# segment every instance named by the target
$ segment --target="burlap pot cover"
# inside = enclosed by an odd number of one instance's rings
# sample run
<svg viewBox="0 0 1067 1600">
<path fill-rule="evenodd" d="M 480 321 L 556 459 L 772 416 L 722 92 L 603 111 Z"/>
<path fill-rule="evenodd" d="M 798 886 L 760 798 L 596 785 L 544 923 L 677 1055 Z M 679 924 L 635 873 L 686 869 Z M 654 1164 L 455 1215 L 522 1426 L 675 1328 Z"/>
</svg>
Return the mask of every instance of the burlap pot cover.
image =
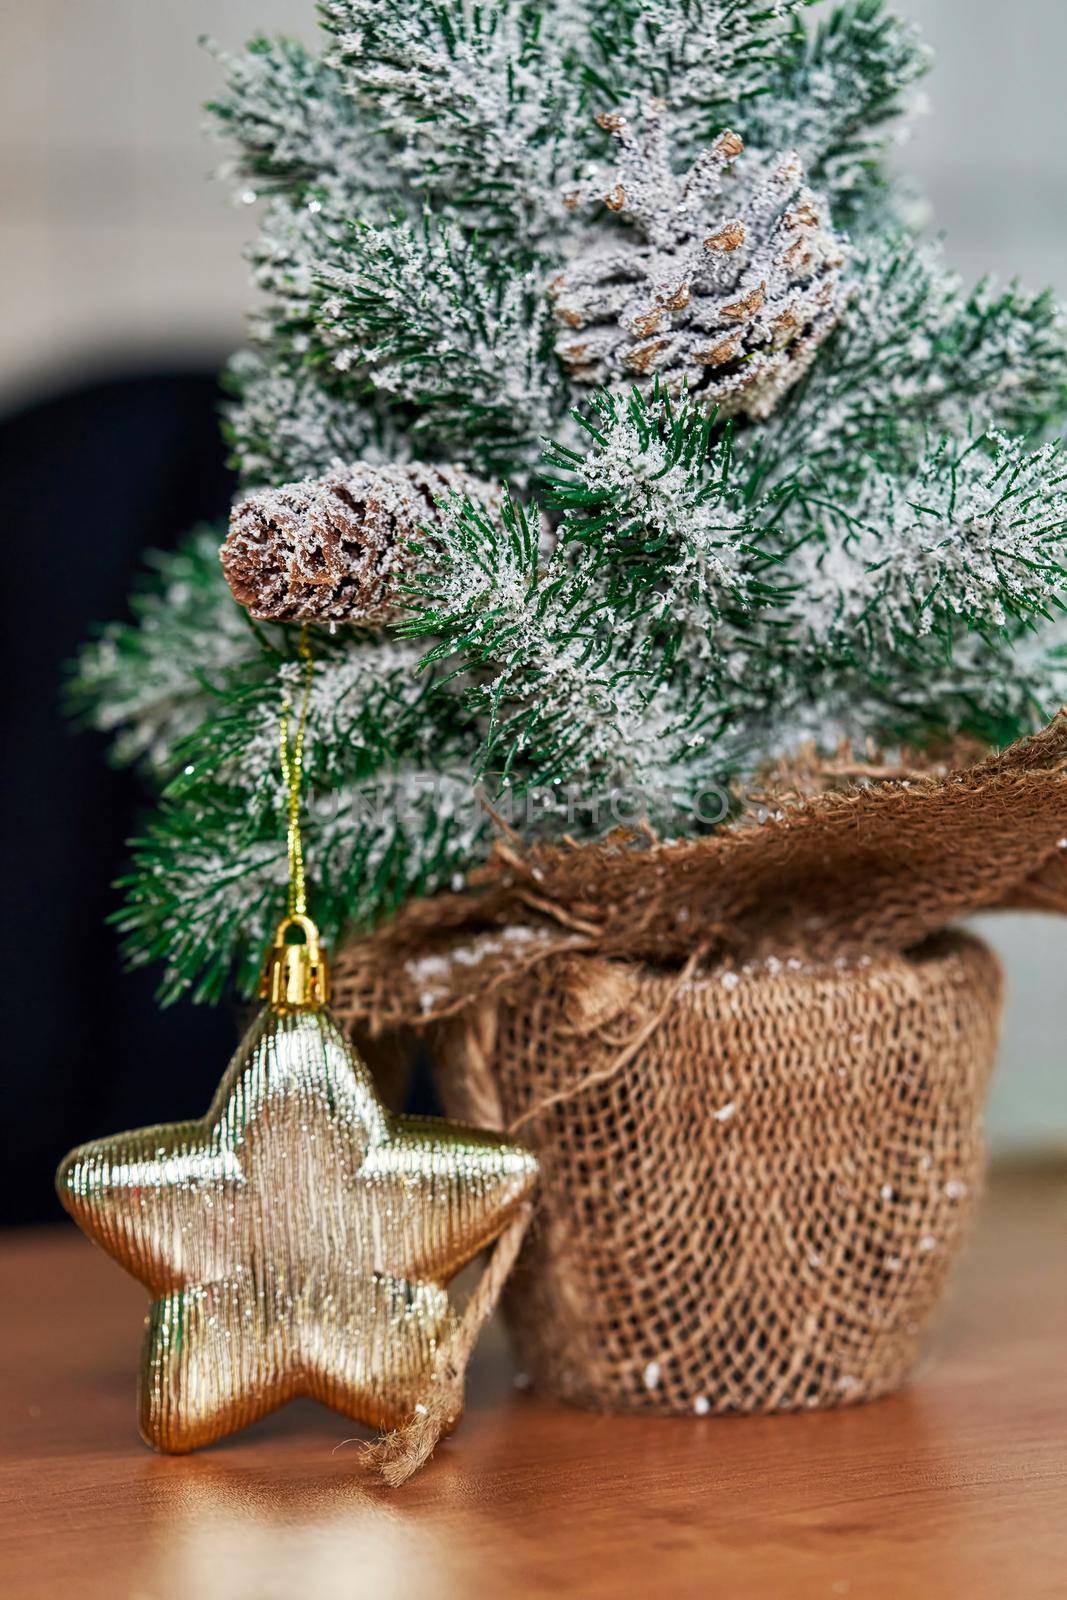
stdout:
<svg viewBox="0 0 1067 1600">
<path fill-rule="evenodd" d="M 973 1209 L 981 1167 L 981 1108 L 1001 1004 L 997 964 L 979 943 L 943 930 L 977 909 L 1028 908 L 1067 913 L 1067 713 L 999 754 L 956 753 L 888 766 L 869 753 L 800 766 L 709 837 L 668 841 L 641 830 L 585 843 L 502 840 L 460 887 L 406 903 L 390 921 L 345 943 L 334 965 L 334 1011 L 351 1028 L 376 1036 L 410 1026 L 429 1035 L 448 1113 L 526 1140 L 541 1158 L 538 1212 L 511 1295 L 511 1317 L 524 1367 L 544 1388 L 578 1402 L 613 1409 L 736 1411 L 813 1406 L 874 1397 L 905 1379 Z"/>
<path fill-rule="evenodd" d="M 673 1412 L 751 1412 L 834 1405 L 882 1396 L 904 1382 L 973 1213 L 982 1175 L 984 1094 L 994 1055 L 1001 1004 L 1001 974 L 992 952 L 971 936 L 947 932 L 904 954 L 881 953 L 810 966 L 799 959 L 764 957 L 680 980 L 678 972 L 577 954 L 530 973 L 522 987 L 486 998 L 435 1030 L 432 1047 L 447 1115 L 518 1131 L 540 1158 L 540 1208 L 505 1299 L 520 1361 L 536 1385 L 557 1396 L 598 1409 Z"/>
</svg>

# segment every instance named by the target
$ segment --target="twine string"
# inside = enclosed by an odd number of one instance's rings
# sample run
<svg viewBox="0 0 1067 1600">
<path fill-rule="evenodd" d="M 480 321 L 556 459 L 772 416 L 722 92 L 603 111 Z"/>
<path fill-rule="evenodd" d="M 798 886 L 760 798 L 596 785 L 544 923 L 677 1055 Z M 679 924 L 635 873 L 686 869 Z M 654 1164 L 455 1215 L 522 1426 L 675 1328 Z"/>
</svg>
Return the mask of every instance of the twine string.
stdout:
<svg viewBox="0 0 1067 1600">
<path fill-rule="evenodd" d="M 393 1488 L 399 1487 L 418 1471 L 432 1455 L 441 1437 L 455 1425 L 463 1409 L 465 1372 L 480 1331 L 496 1307 L 533 1216 L 533 1205 L 525 1204 L 518 1209 L 496 1241 L 484 1271 L 452 1333 L 438 1348 L 431 1377 L 410 1422 L 361 1448 L 362 1462 Z"/>
<path fill-rule="evenodd" d="M 612 1080 L 632 1061 L 670 1015 L 680 994 L 693 977 L 708 954 L 709 945 L 702 944 L 693 950 L 684 966 L 667 989 L 661 1005 L 629 1038 L 615 1056 L 604 1067 L 588 1072 L 576 1082 L 536 1100 L 508 1124 L 506 1132 L 512 1138 L 528 1123 L 559 1104 L 568 1103 L 593 1088 Z"/>
</svg>

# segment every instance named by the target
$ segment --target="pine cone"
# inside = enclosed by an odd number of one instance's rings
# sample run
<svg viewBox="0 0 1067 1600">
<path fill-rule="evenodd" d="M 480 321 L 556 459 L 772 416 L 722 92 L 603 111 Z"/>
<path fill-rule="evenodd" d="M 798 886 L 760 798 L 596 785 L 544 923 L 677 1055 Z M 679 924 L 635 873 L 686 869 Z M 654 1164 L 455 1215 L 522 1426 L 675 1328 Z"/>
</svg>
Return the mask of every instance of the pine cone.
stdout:
<svg viewBox="0 0 1067 1600">
<path fill-rule="evenodd" d="M 556 315 L 568 332 L 557 341 L 556 352 L 575 380 L 587 384 L 650 386 L 656 377 L 674 395 L 688 382 L 689 392 L 724 411 L 764 419 L 803 373 L 842 314 L 845 299 L 840 279 L 846 250 L 831 230 L 825 201 L 804 185 L 802 164 L 794 153 L 733 168 L 744 147 L 738 135 L 725 131 L 681 179 L 671 171 L 663 104 L 652 102 L 638 127 L 618 112 L 598 118 L 618 143 L 618 167 L 589 178 L 563 198 L 570 209 L 597 200 L 628 224 L 577 256 L 549 287 Z"/>
<path fill-rule="evenodd" d="M 230 532 L 219 553 L 233 597 L 261 620 L 335 622 L 373 626 L 395 621 L 402 607 L 402 586 L 416 559 L 408 544 L 438 516 L 435 501 L 452 490 L 488 505 L 499 504 L 499 493 L 457 467 L 414 464 L 387 467 L 357 461 L 351 468 L 338 468 L 323 476 L 252 494 L 231 512 Z"/>
</svg>

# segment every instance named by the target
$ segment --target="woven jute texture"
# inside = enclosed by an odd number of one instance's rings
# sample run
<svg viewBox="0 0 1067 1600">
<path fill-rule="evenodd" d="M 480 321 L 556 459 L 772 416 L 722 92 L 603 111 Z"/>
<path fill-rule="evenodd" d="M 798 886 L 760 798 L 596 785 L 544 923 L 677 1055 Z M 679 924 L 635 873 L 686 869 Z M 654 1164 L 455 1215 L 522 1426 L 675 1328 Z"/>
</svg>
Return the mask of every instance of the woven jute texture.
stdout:
<svg viewBox="0 0 1067 1600">
<path fill-rule="evenodd" d="M 914 1363 L 919 1339 L 967 1229 L 981 1183 L 983 1095 L 995 1052 L 1001 985 L 995 957 L 977 940 L 954 934 L 935 938 L 913 953 L 812 969 L 771 960 L 739 973 L 726 968 L 686 980 L 648 967 L 577 957 L 441 1028 L 434 1051 L 447 1114 L 519 1128 L 540 1159 L 542 1203 L 504 1301 L 521 1363 L 537 1385 L 564 1399 L 601 1409 L 744 1412 L 830 1405 L 872 1398 L 898 1387 Z M 619 1042 L 644 1032 L 654 1022 L 634 1061 L 618 1066 Z"/>
<path fill-rule="evenodd" d="M 1067 911 L 1067 716 L 1061 713 L 1043 732 L 1002 752 L 885 769 L 869 759 L 791 771 L 734 823 L 708 838 L 666 844 L 641 833 L 523 850 L 507 839 L 462 890 L 409 904 L 388 925 L 340 950 L 333 971 L 337 1015 L 372 1034 L 404 1026 L 427 1027 L 447 1113 L 525 1139 L 539 1155 L 542 1179 L 537 1215 L 510 1287 L 511 1319 L 524 1365 L 552 1393 L 607 1408 L 754 1410 L 840 1403 L 885 1393 L 903 1380 L 971 1213 L 980 1177 L 982 1097 L 993 1055 L 1001 986 L 994 959 L 977 941 L 943 930 L 970 911 L 1002 907 Z"/>
</svg>

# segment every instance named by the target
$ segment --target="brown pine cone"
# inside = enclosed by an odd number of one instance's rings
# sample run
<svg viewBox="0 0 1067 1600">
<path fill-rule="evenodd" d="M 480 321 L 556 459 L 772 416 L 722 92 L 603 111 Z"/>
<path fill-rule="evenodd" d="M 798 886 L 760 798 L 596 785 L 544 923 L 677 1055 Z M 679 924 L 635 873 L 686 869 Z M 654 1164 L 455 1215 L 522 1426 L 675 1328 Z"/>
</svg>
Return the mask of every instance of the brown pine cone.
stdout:
<svg viewBox="0 0 1067 1600">
<path fill-rule="evenodd" d="M 771 414 L 780 396 L 798 380 L 842 315 L 844 245 L 831 228 L 825 201 L 805 184 L 801 164 L 794 152 L 742 162 L 743 143 L 735 133 L 723 132 L 684 176 L 676 176 L 670 159 L 669 124 L 664 105 L 652 101 L 637 122 L 612 112 L 599 119 L 616 141 L 617 165 L 592 174 L 564 198 L 572 210 L 593 203 L 604 208 L 593 241 L 567 264 L 548 288 L 562 328 L 556 351 L 572 378 L 581 384 L 650 388 L 657 379 L 672 395 L 685 387 L 703 404 L 761 419 Z"/>
<path fill-rule="evenodd" d="M 403 606 L 402 587 L 416 559 L 408 544 L 439 515 L 434 501 L 453 491 L 491 506 L 499 503 L 499 492 L 458 468 L 414 463 L 392 466 L 358 462 L 347 468 L 338 468 L 321 477 L 251 494 L 231 511 L 229 534 L 219 553 L 232 594 L 256 618 L 269 621 L 332 622 L 376 626 L 395 622 Z"/>
</svg>

